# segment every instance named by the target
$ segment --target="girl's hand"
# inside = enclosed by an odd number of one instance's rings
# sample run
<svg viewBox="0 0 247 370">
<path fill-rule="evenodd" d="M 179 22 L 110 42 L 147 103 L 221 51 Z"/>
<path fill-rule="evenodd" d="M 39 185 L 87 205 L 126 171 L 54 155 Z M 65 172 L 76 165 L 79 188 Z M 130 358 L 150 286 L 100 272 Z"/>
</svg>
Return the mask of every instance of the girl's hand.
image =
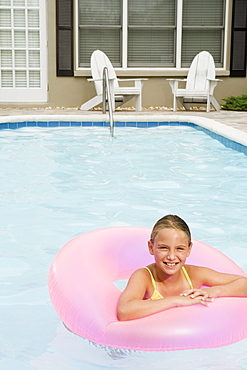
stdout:
<svg viewBox="0 0 247 370">
<path fill-rule="evenodd" d="M 199 296 L 192 298 L 189 296 L 185 296 L 182 294 L 181 293 L 179 298 L 178 296 L 178 306 L 189 306 L 199 304 L 206 306 L 208 306 L 208 302 L 206 301 L 212 301 L 207 299 L 208 300 L 203 299 L 203 297 Z"/>
<path fill-rule="evenodd" d="M 192 299 L 196 299 L 199 298 L 203 301 L 205 301 L 209 302 L 213 301 L 216 296 L 212 288 L 206 288 L 204 289 L 189 289 L 185 291 L 181 294 L 181 296 L 188 297 Z"/>
</svg>

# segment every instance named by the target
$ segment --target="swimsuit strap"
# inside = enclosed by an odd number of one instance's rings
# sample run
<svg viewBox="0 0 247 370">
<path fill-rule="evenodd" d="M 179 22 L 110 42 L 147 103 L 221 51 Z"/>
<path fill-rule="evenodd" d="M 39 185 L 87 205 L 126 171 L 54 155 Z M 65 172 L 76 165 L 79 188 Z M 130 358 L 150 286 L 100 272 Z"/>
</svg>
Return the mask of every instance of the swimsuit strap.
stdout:
<svg viewBox="0 0 247 370">
<path fill-rule="evenodd" d="M 154 291 L 151 297 L 150 296 L 150 300 L 156 300 L 165 298 L 161 295 L 161 294 L 156 288 L 156 283 L 152 274 L 152 273 L 148 267 L 145 267 L 145 269 L 149 272 L 151 279 L 153 285 Z"/>
<path fill-rule="evenodd" d="M 151 279 L 152 283 L 154 290 L 154 291 L 151 297 L 150 296 L 151 301 L 153 299 L 160 299 L 164 297 L 160 294 L 160 293 L 156 288 L 156 283 L 152 274 L 152 273 L 148 267 L 143 267 L 149 272 Z M 182 270 L 187 281 L 189 285 L 190 289 L 193 289 L 193 285 L 191 280 L 184 266 L 183 265 Z"/>
<path fill-rule="evenodd" d="M 152 283 L 154 288 L 155 291 L 156 289 L 156 284 L 153 276 L 151 271 L 148 267 L 144 267 L 150 274 Z"/>
<path fill-rule="evenodd" d="M 193 285 L 189 276 L 184 266 L 182 268 L 183 274 L 184 272 L 185 277 L 188 282 L 190 289 L 193 289 Z"/>
</svg>

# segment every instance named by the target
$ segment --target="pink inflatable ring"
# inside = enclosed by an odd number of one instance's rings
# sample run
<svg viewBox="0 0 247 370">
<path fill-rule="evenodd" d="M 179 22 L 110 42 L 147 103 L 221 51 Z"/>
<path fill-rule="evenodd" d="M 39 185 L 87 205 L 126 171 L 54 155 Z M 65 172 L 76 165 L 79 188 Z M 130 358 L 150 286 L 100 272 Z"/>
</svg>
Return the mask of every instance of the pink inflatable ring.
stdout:
<svg viewBox="0 0 247 370">
<path fill-rule="evenodd" d="M 113 227 L 88 232 L 73 239 L 64 246 L 55 257 L 49 272 L 49 289 L 51 300 L 58 314 L 68 329 L 84 338 L 102 345 L 132 350 L 161 351 L 224 346 L 241 340 L 247 337 L 247 298 L 238 298 L 230 297 L 218 298 L 208 307 L 200 305 L 174 308 L 141 319 L 119 322 L 116 313 L 117 303 L 121 292 L 113 282 L 124 279 L 128 279 L 132 272 L 138 268 L 145 266 L 153 262 L 153 258 L 149 253 L 146 246 L 152 229 L 137 227 Z M 223 272 L 247 276 L 233 261 L 217 250 L 197 240 L 193 240 L 193 249 L 186 263 L 204 266 Z"/>
</svg>

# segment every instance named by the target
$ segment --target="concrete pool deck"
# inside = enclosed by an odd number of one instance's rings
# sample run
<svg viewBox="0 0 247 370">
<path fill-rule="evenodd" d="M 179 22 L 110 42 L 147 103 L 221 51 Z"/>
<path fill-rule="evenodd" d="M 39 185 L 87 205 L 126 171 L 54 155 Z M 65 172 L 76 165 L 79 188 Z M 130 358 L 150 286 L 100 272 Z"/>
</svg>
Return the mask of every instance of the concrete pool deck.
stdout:
<svg viewBox="0 0 247 370">
<path fill-rule="evenodd" d="M 175 118 L 180 117 L 184 118 L 188 116 L 190 117 L 192 116 L 196 118 L 202 117 L 214 120 L 231 127 L 247 133 L 247 112 L 229 111 L 222 110 L 218 112 L 214 111 L 207 113 L 201 110 L 181 111 L 173 112 L 172 110 L 152 109 L 146 109 L 141 112 L 136 112 L 133 110 L 122 109 L 124 110 L 114 112 L 114 117 L 115 121 L 120 118 L 124 116 L 134 116 L 139 118 L 148 116 L 150 117 L 158 116 L 160 121 L 161 117 L 165 120 L 167 116 L 171 116 Z M 63 116 L 71 115 L 88 117 L 97 115 L 99 118 L 102 117 L 102 111 L 82 111 L 76 108 L 31 108 L 29 109 L 8 108 L 4 109 L 0 109 L 0 116 L 1 118 L 13 116 L 34 115 L 59 115 L 57 116 L 65 115 Z"/>
<path fill-rule="evenodd" d="M 170 109 L 162 107 L 158 109 L 144 109 L 141 113 L 131 109 L 125 109 L 114 111 L 114 122 L 121 122 L 128 127 L 143 127 L 152 126 L 152 122 L 190 122 L 223 137 L 246 147 L 247 147 L 247 112 L 226 111 L 222 110 L 218 112 L 214 111 L 207 113 L 202 110 L 197 110 L 185 111 L 181 110 L 174 112 Z M 46 121 L 48 126 L 54 121 L 58 122 L 58 127 L 61 123 L 65 121 L 73 126 L 75 122 L 84 122 L 94 126 L 94 122 L 109 122 L 109 117 L 108 112 L 104 116 L 101 110 L 89 111 L 82 111 L 77 108 L 30 108 L 26 109 L 16 108 L 12 108 L 0 109 L 0 124 L 7 123 L 8 126 L 3 128 L 17 128 L 15 123 L 24 122 L 36 122 L 42 122 Z"/>
</svg>

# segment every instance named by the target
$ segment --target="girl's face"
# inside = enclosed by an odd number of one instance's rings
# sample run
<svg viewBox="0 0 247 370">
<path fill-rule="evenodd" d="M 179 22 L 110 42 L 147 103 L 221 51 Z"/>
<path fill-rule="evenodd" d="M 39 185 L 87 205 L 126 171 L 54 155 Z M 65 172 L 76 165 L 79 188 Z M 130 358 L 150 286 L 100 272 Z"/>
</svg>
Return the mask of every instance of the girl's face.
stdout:
<svg viewBox="0 0 247 370">
<path fill-rule="evenodd" d="M 189 244 L 189 239 L 186 233 L 179 229 L 168 228 L 164 228 L 159 231 L 156 236 L 153 243 L 150 240 L 148 244 L 150 254 L 154 256 L 155 262 L 158 268 L 164 272 L 168 274 L 173 274 L 178 271 L 184 266 L 186 259 L 190 254 L 192 244 L 193 243 Z"/>
</svg>

